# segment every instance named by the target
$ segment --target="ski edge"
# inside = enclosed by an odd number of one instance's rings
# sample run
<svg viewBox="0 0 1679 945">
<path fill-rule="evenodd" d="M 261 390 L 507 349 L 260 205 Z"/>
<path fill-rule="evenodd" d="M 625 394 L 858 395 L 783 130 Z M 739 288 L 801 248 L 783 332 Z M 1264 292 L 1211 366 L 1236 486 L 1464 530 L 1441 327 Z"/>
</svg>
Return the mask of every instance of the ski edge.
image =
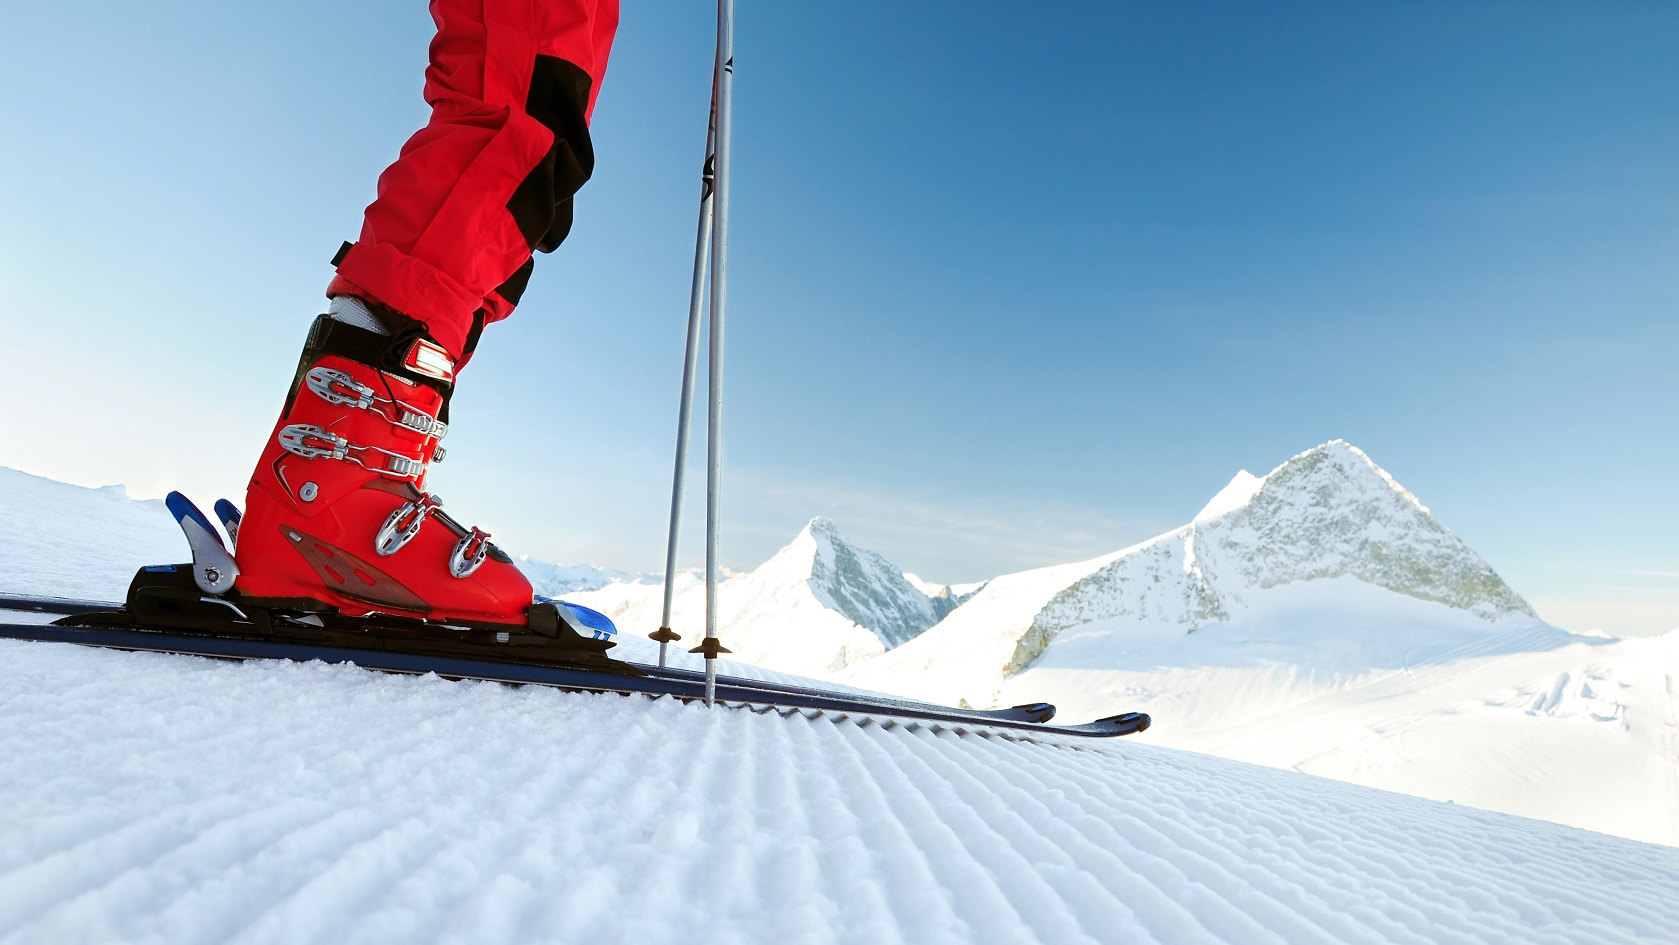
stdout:
<svg viewBox="0 0 1679 945">
<path fill-rule="evenodd" d="M 119 603 L 47 596 L 0 593 L 0 611 L 14 611 L 38 613 L 48 613 L 69 616 L 90 613 L 103 613 L 120 611 L 124 605 Z"/>
</svg>

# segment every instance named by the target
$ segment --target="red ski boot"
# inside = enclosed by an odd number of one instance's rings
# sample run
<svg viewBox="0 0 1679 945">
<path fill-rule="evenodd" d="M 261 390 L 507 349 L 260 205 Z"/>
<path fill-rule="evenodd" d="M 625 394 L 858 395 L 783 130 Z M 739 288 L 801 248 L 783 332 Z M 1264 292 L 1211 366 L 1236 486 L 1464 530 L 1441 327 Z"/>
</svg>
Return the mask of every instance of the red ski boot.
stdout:
<svg viewBox="0 0 1679 945">
<path fill-rule="evenodd" d="M 252 476 L 236 545 L 237 589 L 242 600 L 265 608 L 319 611 L 324 604 L 348 616 L 378 613 L 463 623 L 526 624 L 533 597 L 531 584 L 483 530 L 463 527 L 442 512 L 438 498 L 426 492 L 426 466 L 443 458 L 444 410 L 454 379 L 452 358 L 415 326 L 393 337 L 323 316 L 315 320 L 283 412 Z"/>
</svg>

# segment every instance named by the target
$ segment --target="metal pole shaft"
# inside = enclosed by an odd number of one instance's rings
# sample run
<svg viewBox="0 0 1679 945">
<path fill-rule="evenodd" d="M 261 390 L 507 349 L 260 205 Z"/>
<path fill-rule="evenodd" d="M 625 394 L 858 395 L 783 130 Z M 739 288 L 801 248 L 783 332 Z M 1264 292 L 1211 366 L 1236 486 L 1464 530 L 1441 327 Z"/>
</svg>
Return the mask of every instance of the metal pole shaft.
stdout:
<svg viewBox="0 0 1679 945">
<path fill-rule="evenodd" d="M 671 628 L 681 508 L 683 502 L 692 402 L 696 379 L 700 330 L 711 244 L 714 148 L 716 129 L 716 89 L 714 81 L 704 163 L 702 169 L 702 188 L 688 318 L 683 377 L 680 400 L 663 594 L 663 607 L 659 633 L 659 667 L 666 667 L 668 643 L 676 638 Z"/>
<path fill-rule="evenodd" d="M 717 102 L 710 314 L 707 509 L 706 564 L 706 704 L 712 704 L 715 694 L 717 639 L 717 576 L 720 569 L 718 523 L 720 517 L 724 358 L 726 303 L 733 62 L 733 0 L 719 0 L 717 54 L 714 75 Z"/>
</svg>

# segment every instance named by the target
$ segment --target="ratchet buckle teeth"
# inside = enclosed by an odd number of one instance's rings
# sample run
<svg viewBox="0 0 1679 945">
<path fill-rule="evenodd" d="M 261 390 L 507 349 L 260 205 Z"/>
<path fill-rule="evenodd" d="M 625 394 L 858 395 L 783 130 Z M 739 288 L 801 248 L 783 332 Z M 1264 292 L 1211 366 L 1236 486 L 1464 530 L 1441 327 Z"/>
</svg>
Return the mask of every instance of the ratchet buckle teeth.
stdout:
<svg viewBox="0 0 1679 945">
<path fill-rule="evenodd" d="M 440 439 L 445 435 L 448 426 L 444 423 L 398 402 L 401 412 L 401 418 L 398 423 L 423 435 Z"/>
<path fill-rule="evenodd" d="M 374 469 L 373 471 L 395 478 L 410 480 L 416 480 L 424 474 L 425 465 L 420 461 L 381 450 L 377 452 L 385 453 L 387 462 L 384 469 Z"/>
</svg>

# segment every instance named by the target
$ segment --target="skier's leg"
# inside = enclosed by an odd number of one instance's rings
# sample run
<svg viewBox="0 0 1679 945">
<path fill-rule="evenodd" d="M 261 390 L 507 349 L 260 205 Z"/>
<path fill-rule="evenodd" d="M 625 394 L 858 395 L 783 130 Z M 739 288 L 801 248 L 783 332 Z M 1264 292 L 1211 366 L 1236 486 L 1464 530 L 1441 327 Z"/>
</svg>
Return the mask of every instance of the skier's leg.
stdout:
<svg viewBox="0 0 1679 945">
<path fill-rule="evenodd" d="M 431 121 L 405 144 L 397 161 L 381 175 L 377 200 L 367 208 L 361 238 L 342 259 L 329 295 L 350 294 L 370 299 L 424 325 L 426 331 L 458 360 L 475 326 L 506 317 L 524 289 L 532 250 L 553 251 L 571 227 L 571 196 L 592 174 L 594 159 L 588 124 L 617 22 L 617 0 L 541 0 L 537 2 L 434 0 L 431 11 L 438 27 L 427 72 L 426 98 L 433 108 Z"/>
<path fill-rule="evenodd" d="M 380 178 L 378 199 L 367 210 L 362 237 L 340 260 L 331 309 L 314 323 L 282 414 L 252 476 L 236 549 L 239 593 L 262 606 L 307 609 L 324 604 L 348 612 L 382 611 L 453 620 L 522 623 L 533 596 L 528 581 L 483 532 L 461 526 L 442 513 L 426 489 L 426 467 L 443 456 L 441 441 L 456 370 L 486 323 L 509 313 L 530 273 L 532 249 L 553 250 L 570 230 L 570 198 L 594 168 L 587 124 L 617 16 L 616 0 L 433 0 L 437 31 L 425 88 L 433 117 Z"/>
</svg>

